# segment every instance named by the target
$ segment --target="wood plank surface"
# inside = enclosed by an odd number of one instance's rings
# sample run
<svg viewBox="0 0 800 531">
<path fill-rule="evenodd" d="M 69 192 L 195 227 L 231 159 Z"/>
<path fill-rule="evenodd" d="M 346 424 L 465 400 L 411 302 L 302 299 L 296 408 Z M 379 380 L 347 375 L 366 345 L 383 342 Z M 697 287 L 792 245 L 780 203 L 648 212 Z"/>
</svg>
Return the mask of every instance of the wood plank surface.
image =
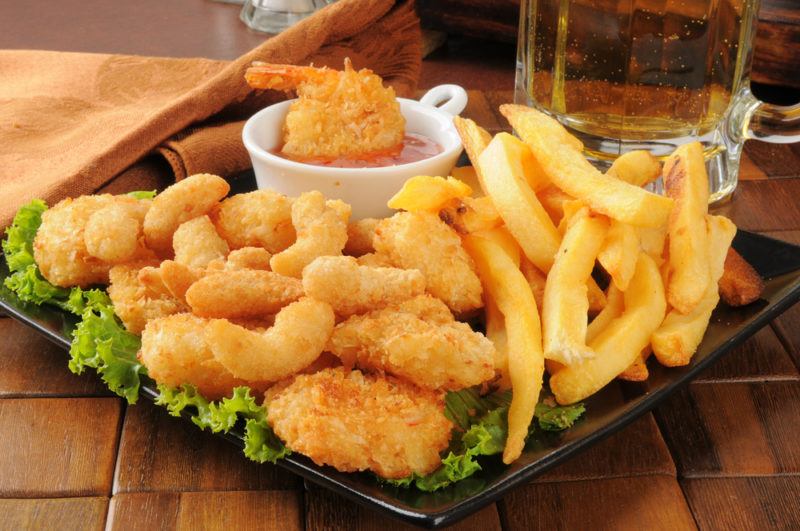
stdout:
<svg viewBox="0 0 800 531">
<path fill-rule="evenodd" d="M 670 398 L 665 405 L 656 409 L 656 415 L 681 477 L 727 476 L 793 474 L 800 473 L 800 446 L 795 443 L 800 437 L 800 381 L 780 381 L 759 383 L 695 383 Z"/>
<path fill-rule="evenodd" d="M 108 531 L 147 531 L 155 529 L 172 529 L 178 531 L 191 531 L 203 529 L 222 529 L 239 530 L 256 529 L 288 531 L 302 530 L 302 494 L 296 491 L 230 491 L 226 492 L 174 492 L 152 493 L 124 493 L 115 495 L 110 502 L 107 527 Z"/>
<path fill-rule="evenodd" d="M 305 530 L 310 531 L 320 531 L 332 529 L 346 529 L 353 531 L 409 530 L 415 527 L 383 516 L 345 500 L 335 493 L 308 483 L 304 494 L 305 502 Z M 501 529 L 497 508 L 494 503 L 480 511 L 446 529 L 457 531 L 492 531 Z"/>
<path fill-rule="evenodd" d="M 712 213 L 730 217 L 740 229 L 759 232 L 800 229 L 800 203 L 797 199 L 800 195 L 800 178 L 786 178 L 749 181 L 740 182 L 732 200 L 726 203 L 711 209 Z"/>
<path fill-rule="evenodd" d="M 783 380 L 788 379 L 795 380 L 800 379 L 800 373 L 774 331 L 769 327 L 765 327 L 758 332 L 750 339 L 738 347 L 727 353 L 718 361 L 700 375 L 696 381 L 702 382 Z"/>
<path fill-rule="evenodd" d="M 104 529 L 108 503 L 108 499 L 104 497 L 83 497 L 81 498 L 22 499 L 0 499 L 0 531 L 37 530 L 54 530 L 67 531 L 71 530 L 98 531 Z"/>
<path fill-rule="evenodd" d="M 300 489 L 301 483 L 298 477 L 276 466 L 252 462 L 244 456 L 241 450 L 224 440 L 207 432 L 202 432 L 194 425 L 184 420 L 170 416 L 165 409 L 145 401 L 137 406 L 128 408 L 123 426 L 114 488 L 114 492 L 148 491 L 263 490 Z"/>
<path fill-rule="evenodd" d="M 0 318 L 0 366 L 0 398 L 10 397 L 57 396 L 114 396 L 92 371 L 87 371 L 82 375 L 75 375 L 67 369 L 68 355 L 64 350 L 46 339 L 39 333 L 9 318 Z"/>
<path fill-rule="evenodd" d="M 705 530 L 730 529 L 735 530 L 800 529 L 800 476 L 780 476 L 775 477 L 724 478 L 693 478 L 682 481 L 682 486 L 699 528 Z"/>
<path fill-rule="evenodd" d="M 28 398 L 24 399 L 0 399 L 0 473 L 0 497 L 32 497 L 110 495 L 116 455 L 122 402 L 116 398 Z"/>
<path fill-rule="evenodd" d="M 631 477 L 550 483 L 534 483 L 521 487 L 504 498 L 499 504 L 504 529 L 510 531 L 591 529 L 596 530 L 677 530 L 694 529 L 694 520 L 675 477 L 655 475 L 651 476 Z"/>
</svg>

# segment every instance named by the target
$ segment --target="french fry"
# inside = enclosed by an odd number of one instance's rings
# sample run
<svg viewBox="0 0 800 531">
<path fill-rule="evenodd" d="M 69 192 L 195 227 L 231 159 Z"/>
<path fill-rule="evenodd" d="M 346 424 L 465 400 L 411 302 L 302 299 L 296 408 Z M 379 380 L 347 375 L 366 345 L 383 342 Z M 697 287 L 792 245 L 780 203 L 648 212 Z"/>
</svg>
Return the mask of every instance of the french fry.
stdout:
<svg viewBox="0 0 800 531">
<path fill-rule="evenodd" d="M 505 320 L 496 303 L 487 292 L 485 298 L 486 337 L 492 342 L 495 348 L 495 356 L 494 363 L 495 369 L 499 376 L 498 384 L 501 389 L 511 389 L 512 385 L 508 371 L 508 336 L 505 327 Z"/>
<path fill-rule="evenodd" d="M 664 184 L 667 195 L 675 200 L 675 207 L 669 218 L 669 258 L 670 270 L 667 297 L 671 306 L 684 314 L 690 313 L 703 297 L 709 281 L 709 265 L 707 235 L 705 217 L 708 211 L 709 189 L 702 148 L 698 141 L 678 147 L 666 161 L 664 169 Z"/>
<path fill-rule="evenodd" d="M 665 246 L 667 235 L 667 225 L 656 228 L 638 228 L 637 231 L 641 249 L 653 258 L 657 265 L 661 266 L 665 261 L 664 254 Z"/>
<path fill-rule="evenodd" d="M 609 286 L 607 296 L 607 304 L 599 314 L 589 323 L 587 327 L 585 340 L 587 344 L 594 340 L 612 321 L 622 315 L 624 308 L 624 293 L 612 284 Z"/>
<path fill-rule="evenodd" d="M 747 305 L 758 299 L 763 291 L 764 284 L 762 279 L 752 266 L 731 247 L 728 251 L 722 276 L 719 281 L 719 290 L 721 298 L 729 305 L 734 307 Z"/>
<path fill-rule="evenodd" d="M 449 225 L 460 234 L 467 234 L 483 230 L 490 230 L 502 225 L 503 221 L 489 197 L 484 196 L 476 198 L 468 197 L 463 198 L 459 204 L 446 206 L 439 211 L 439 216 L 445 223 Z"/>
<path fill-rule="evenodd" d="M 589 345 L 596 355 L 579 363 L 566 366 L 550 377 L 550 386 L 559 404 L 570 404 L 584 399 L 599 390 L 628 368 L 636 359 L 647 345 L 653 332 L 660 325 L 666 311 L 666 301 L 659 271 L 654 261 L 647 254 L 642 254 L 637 261 L 636 272 L 624 296 L 625 311 L 621 316 L 610 323 Z"/>
<path fill-rule="evenodd" d="M 422 211 L 436 212 L 453 200 L 469 196 L 473 193 L 470 186 L 452 177 L 415 176 L 407 180 L 401 189 L 388 201 L 387 206 L 393 209 L 411 211 L 409 212 Z"/>
<path fill-rule="evenodd" d="M 506 133 L 500 133 L 490 143 L 478 158 L 478 165 L 485 191 L 491 199 L 509 231 L 517 241 L 528 259 L 543 271 L 549 271 L 561 239 L 556 228 L 525 178 L 521 161 L 525 146 L 512 136 Z"/>
<path fill-rule="evenodd" d="M 645 381 L 649 378 L 649 370 L 646 364 L 647 359 L 652 351 L 650 346 L 647 346 L 627 369 L 618 375 L 618 379 L 626 381 L 640 382 Z"/>
<path fill-rule="evenodd" d="M 586 285 L 592 271 L 601 244 L 608 229 L 608 219 L 603 216 L 591 213 L 588 208 L 584 208 L 574 215 L 558 250 L 556 260 L 548 274 L 545 290 L 542 311 L 544 357 L 569 365 L 594 355 L 585 343 L 589 305 Z"/>
<path fill-rule="evenodd" d="M 537 192 L 537 196 L 553 222 L 557 227 L 564 215 L 564 203 L 575 199 L 567 194 L 557 187 L 551 185 Z"/>
<path fill-rule="evenodd" d="M 636 228 L 612 219 L 604 241 L 598 254 L 598 260 L 605 270 L 611 277 L 612 281 L 620 290 L 625 291 L 633 275 L 639 254 L 640 244 Z"/>
<path fill-rule="evenodd" d="M 736 227 L 727 217 L 710 215 L 706 217 L 709 247 L 706 251 L 710 266 L 707 287 L 700 301 L 689 314 L 684 314 L 674 309 L 670 310 L 660 327 L 652 335 L 651 342 L 655 356 L 661 364 L 671 367 L 687 365 L 700 343 L 708 326 L 712 312 L 719 301 L 718 282 L 723 273 L 726 256 L 736 231 Z"/>
<path fill-rule="evenodd" d="M 632 185 L 642 187 L 657 179 L 661 174 L 661 165 L 658 161 L 649 151 L 641 150 L 634 150 L 626 153 L 617 158 L 605 174 L 615 177 Z"/>
<path fill-rule="evenodd" d="M 451 176 L 456 179 L 470 186 L 473 191 L 473 196 L 479 196 L 483 195 L 480 183 L 474 166 L 465 166 L 461 167 L 454 167 L 451 171 Z"/>
<path fill-rule="evenodd" d="M 541 388 L 544 368 L 544 359 L 541 347 L 541 327 L 535 300 L 527 281 L 511 257 L 492 239 L 473 234 L 463 237 L 464 247 L 473 259 L 485 290 L 496 303 L 505 320 L 505 327 L 507 336 L 508 370 L 513 392 L 512 399 L 508 414 L 508 435 L 502 461 L 507 464 L 517 459 L 521 454 Z"/>
<path fill-rule="evenodd" d="M 589 303 L 589 313 L 594 315 L 603 310 L 607 303 L 606 296 L 597 284 L 594 278 L 590 277 L 587 282 L 587 295 Z"/>
<path fill-rule="evenodd" d="M 528 259 L 523 256 L 520 262 L 520 269 L 528 282 L 537 304 L 537 308 L 542 308 L 544 297 L 544 291 L 547 279 L 546 275 L 533 265 Z"/>
<path fill-rule="evenodd" d="M 478 180 L 483 188 L 483 179 L 480 168 L 478 164 L 478 159 L 481 154 L 488 145 L 492 139 L 491 134 L 471 120 L 457 116 L 455 116 L 453 120 L 455 127 L 461 138 L 462 143 L 475 171 Z"/>
<path fill-rule="evenodd" d="M 672 208 L 673 201 L 669 198 L 650 193 L 641 188 L 601 173 L 589 163 L 575 145 L 564 141 L 563 137 L 568 134 L 558 122 L 535 109 L 514 105 L 501 105 L 500 110 L 528 145 L 550 181 L 572 197 L 585 200 L 594 211 L 635 226 L 656 227 L 665 223 Z M 554 132 L 560 129 L 562 134 Z"/>
</svg>

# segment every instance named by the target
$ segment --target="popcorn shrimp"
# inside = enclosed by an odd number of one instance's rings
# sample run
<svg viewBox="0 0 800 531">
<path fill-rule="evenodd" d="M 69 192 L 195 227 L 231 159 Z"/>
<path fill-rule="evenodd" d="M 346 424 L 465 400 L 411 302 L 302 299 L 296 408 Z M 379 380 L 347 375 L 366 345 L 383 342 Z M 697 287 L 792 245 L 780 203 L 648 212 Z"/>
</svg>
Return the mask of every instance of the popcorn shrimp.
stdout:
<svg viewBox="0 0 800 531">
<path fill-rule="evenodd" d="M 383 86 L 381 78 L 368 69 L 355 70 L 346 58 L 343 71 L 302 66 L 268 64 L 255 62 L 246 72 L 245 78 L 250 86 L 257 89 L 296 90 L 298 99 L 291 104 L 284 124 L 282 153 L 296 160 L 350 158 L 366 158 L 399 152 L 403 143 L 405 123 L 393 88 Z"/>
<path fill-rule="evenodd" d="M 145 248 L 143 234 L 143 219 L 151 204 L 151 200 L 140 200 L 125 196 L 115 196 L 113 201 L 93 213 L 88 219 L 85 227 L 84 240 L 88 253 L 97 258 L 111 264 L 119 264 L 135 259 L 141 259 L 153 256 L 152 252 Z"/>
<path fill-rule="evenodd" d="M 347 229 L 348 238 L 343 251 L 344 254 L 357 257 L 374 252 L 373 239 L 375 235 L 375 230 L 380 220 L 375 218 L 366 218 L 349 223 Z"/>
<path fill-rule="evenodd" d="M 406 269 L 419 269 L 426 278 L 428 292 L 444 301 L 453 312 L 460 314 L 482 307 L 482 288 L 471 259 L 463 248 L 459 235 L 435 214 L 426 212 L 400 212 L 389 218 L 382 220 L 376 230 L 374 241 L 376 252 L 387 257 L 394 266 Z"/>
<path fill-rule="evenodd" d="M 208 326 L 209 320 L 183 313 L 151 320 L 147 325 L 142 334 L 141 348 L 138 357 L 148 370 L 148 374 L 160 384 L 177 387 L 183 384 L 193 384 L 204 398 L 211 400 L 216 400 L 230 395 L 234 387 L 250 383 L 236 378 L 215 359 L 208 344 L 205 340 L 202 330 Z"/>
<path fill-rule="evenodd" d="M 220 236 L 227 241 L 232 250 L 246 247 L 261 247 L 272 253 L 280 252 L 290 246 L 295 241 L 295 230 L 292 224 L 292 199 L 271 190 L 259 190 L 235 195 L 222 201 L 210 214 Z"/>
<path fill-rule="evenodd" d="M 453 321 L 436 323 L 427 321 L 414 313 L 425 311 L 425 306 L 416 303 L 405 307 L 391 307 L 352 317 L 336 326 L 326 349 L 338 356 L 346 367 L 356 366 L 365 369 L 383 371 L 408 380 L 422 387 L 439 390 L 456 390 L 480 384 L 494 377 L 495 347 L 484 335 L 474 331 L 465 323 Z"/>
<path fill-rule="evenodd" d="M 381 308 L 424 293 L 425 287 L 425 279 L 419 271 L 394 268 L 380 268 L 359 265 L 355 258 L 347 256 L 324 256 L 316 259 L 303 270 L 303 286 L 306 294 L 314 299 L 329 302 L 338 316 L 348 316 Z"/>
<path fill-rule="evenodd" d="M 229 247 L 225 240 L 220 237 L 211 221 L 207 215 L 202 215 L 181 224 L 173 235 L 173 245 L 175 257 L 175 261 L 191 268 L 205 268 L 212 260 L 224 258 L 229 252 Z"/>
<path fill-rule="evenodd" d="M 257 317 L 278 312 L 281 308 L 303 296 L 302 282 L 298 279 L 284 276 L 269 271 L 253 270 L 237 270 L 235 271 L 214 272 L 203 277 L 189 287 L 185 294 L 187 302 L 196 316 L 218 318 L 244 318 Z"/>
<path fill-rule="evenodd" d="M 453 426 L 444 414 L 443 394 L 418 388 L 408 383 L 389 377 L 364 374 L 342 368 L 330 368 L 308 375 L 298 375 L 290 382 L 273 387 L 267 394 L 268 421 L 276 434 L 294 450 L 307 456 L 319 465 L 330 465 L 343 472 L 371 470 L 385 478 L 402 478 L 414 473 L 425 475 L 435 470 L 441 463 L 440 453 L 448 447 Z"/>
<path fill-rule="evenodd" d="M 109 272 L 110 282 L 107 290 L 114 307 L 114 311 L 122 321 L 128 331 L 134 334 L 141 334 L 147 323 L 151 320 L 187 311 L 186 306 L 179 299 L 172 295 L 163 283 L 153 281 L 146 283 L 139 279 L 140 270 L 148 264 L 144 263 L 115 265 Z"/>
<path fill-rule="evenodd" d="M 297 233 L 297 240 L 287 249 L 272 256 L 270 263 L 272 271 L 283 275 L 300 278 L 303 268 L 319 256 L 340 255 L 347 239 L 347 224 L 352 208 L 340 200 L 326 200 L 319 191 L 304 192 L 292 205 L 292 222 Z"/>
<path fill-rule="evenodd" d="M 43 213 L 42 222 L 36 234 L 33 245 L 34 258 L 43 276 L 54 285 L 64 287 L 78 286 L 83 287 L 93 284 L 104 284 L 108 282 L 108 273 L 112 265 L 91 254 L 87 248 L 85 237 L 86 226 L 93 214 L 115 203 L 117 197 L 107 194 L 64 199 Z"/>
<path fill-rule="evenodd" d="M 208 174 L 196 174 L 174 184 L 170 186 L 156 196 L 144 219 L 144 233 L 148 247 L 162 256 L 169 256 L 173 253 L 172 244 L 173 235 L 181 224 L 194 218 L 206 214 L 222 199 L 228 194 L 230 187 L 226 181 L 219 176 Z"/>
<path fill-rule="evenodd" d="M 212 320 L 206 328 L 205 337 L 216 360 L 236 377 L 249 380 L 274 382 L 290 376 L 311 364 L 321 355 L 334 327 L 334 312 L 327 303 L 305 297 L 282 309 L 277 315 L 273 326 L 264 332 L 251 331 L 223 319 Z"/>
</svg>

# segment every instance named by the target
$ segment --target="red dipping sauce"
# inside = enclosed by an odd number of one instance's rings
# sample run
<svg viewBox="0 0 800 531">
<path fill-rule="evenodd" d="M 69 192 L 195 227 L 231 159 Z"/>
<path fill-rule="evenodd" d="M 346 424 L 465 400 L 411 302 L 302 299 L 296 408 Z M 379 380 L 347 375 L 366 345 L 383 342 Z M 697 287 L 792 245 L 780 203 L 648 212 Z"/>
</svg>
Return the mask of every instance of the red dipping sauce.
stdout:
<svg viewBox="0 0 800 531">
<path fill-rule="evenodd" d="M 398 153 L 393 155 L 380 155 L 364 159 L 339 158 L 330 160 L 304 160 L 299 162 L 320 166 L 346 168 L 371 168 L 392 166 L 411 163 L 430 158 L 444 151 L 441 145 L 424 135 L 412 133 L 407 133 L 404 137 L 402 150 Z M 289 158 L 277 151 L 274 153 L 284 158 Z"/>
</svg>

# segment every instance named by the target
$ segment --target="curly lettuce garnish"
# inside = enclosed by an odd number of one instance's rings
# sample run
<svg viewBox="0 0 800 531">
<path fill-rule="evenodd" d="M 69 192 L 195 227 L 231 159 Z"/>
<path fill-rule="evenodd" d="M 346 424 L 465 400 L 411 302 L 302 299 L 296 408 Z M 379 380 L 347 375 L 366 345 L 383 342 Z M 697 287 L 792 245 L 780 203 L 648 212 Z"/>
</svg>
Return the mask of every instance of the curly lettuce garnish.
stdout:
<svg viewBox="0 0 800 531">
<path fill-rule="evenodd" d="M 477 389 L 472 388 L 446 394 L 446 415 L 455 425 L 454 436 L 446 455 L 442 460 L 442 466 L 432 473 L 425 476 L 413 474 L 408 477 L 397 480 L 384 480 L 388 483 L 400 487 L 416 486 L 420 490 L 428 492 L 438 490 L 468 477 L 482 469 L 477 457 L 501 454 L 504 448 L 508 430 L 507 417 L 511 396 L 510 391 L 493 393 L 482 397 Z M 539 428 L 548 431 L 559 431 L 569 428 L 583 413 L 585 409 L 582 403 L 568 406 L 555 406 L 551 397 L 546 397 L 537 406 L 535 414 Z M 531 431 L 535 430 L 536 425 L 532 424 Z"/>
<path fill-rule="evenodd" d="M 286 447 L 274 433 L 266 422 L 266 407 L 257 405 L 247 386 L 236 387 L 231 396 L 216 402 L 205 400 L 193 385 L 182 385 L 179 389 L 158 385 L 159 395 L 156 399 L 157 404 L 165 406 L 171 415 L 179 416 L 184 412 L 190 415 L 191 421 L 202 429 L 207 429 L 213 433 L 227 433 L 239 422 L 244 423 L 244 452 L 247 457 L 260 463 L 267 462 L 274 463 L 292 452 Z"/>
</svg>

